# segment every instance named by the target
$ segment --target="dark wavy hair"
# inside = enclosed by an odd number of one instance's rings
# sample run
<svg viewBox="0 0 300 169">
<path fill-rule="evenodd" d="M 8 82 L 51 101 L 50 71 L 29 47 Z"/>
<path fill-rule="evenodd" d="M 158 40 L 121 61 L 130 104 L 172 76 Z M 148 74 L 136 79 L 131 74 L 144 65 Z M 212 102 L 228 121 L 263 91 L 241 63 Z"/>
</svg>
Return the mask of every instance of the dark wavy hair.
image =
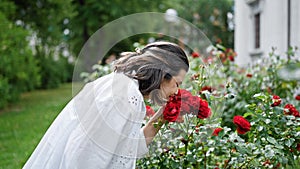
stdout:
<svg viewBox="0 0 300 169">
<path fill-rule="evenodd" d="M 171 80 L 173 75 L 174 76 L 178 75 L 179 71 L 182 69 L 187 72 L 189 68 L 189 64 L 188 59 L 184 51 L 177 45 L 173 43 L 167 42 L 155 42 L 147 45 L 142 49 L 135 52 L 125 52 L 121 53 L 122 57 L 115 62 L 114 67 L 115 72 L 122 72 L 129 77 L 138 80 L 139 85 L 139 89 L 143 96 L 149 95 L 152 102 L 159 105 L 163 104 L 165 101 L 162 97 L 160 90 L 160 85 L 163 80 Z"/>
</svg>

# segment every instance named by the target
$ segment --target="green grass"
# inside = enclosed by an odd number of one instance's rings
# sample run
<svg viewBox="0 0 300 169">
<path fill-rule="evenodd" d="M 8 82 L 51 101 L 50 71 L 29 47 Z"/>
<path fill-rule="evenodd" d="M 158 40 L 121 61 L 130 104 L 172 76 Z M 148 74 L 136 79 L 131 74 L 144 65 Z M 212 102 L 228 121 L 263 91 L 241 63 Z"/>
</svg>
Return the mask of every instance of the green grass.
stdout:
<svg viewBox="0 0 300 169">
<path fill-rule="evenodd" d="M 0 110 L 0 168 L 11 169 L 22 168 L 28 158 L 37 145 L 49 126 L 58 114 L 71 98 L 72 96 L 72 83 L 68 84 L 64 84 L 60 87 L 56 89 L 46 90 L 38 90 L 22 94 L 20 101 L 17 103 L 12 105 L 4 110 Z"/>
</svg>

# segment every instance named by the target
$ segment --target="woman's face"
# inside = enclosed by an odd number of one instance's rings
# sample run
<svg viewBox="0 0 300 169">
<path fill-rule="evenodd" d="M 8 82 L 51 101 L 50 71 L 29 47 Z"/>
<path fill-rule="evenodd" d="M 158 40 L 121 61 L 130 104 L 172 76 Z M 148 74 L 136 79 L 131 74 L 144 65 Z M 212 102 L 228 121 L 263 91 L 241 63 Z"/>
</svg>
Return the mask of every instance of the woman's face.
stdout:
<svg viewBox="0 0 300 169">
<path fill-rule="evenodd" d="M 170 96 L 176 93 L 177 93 L 178 89 L 179 89 L 179 85 L 181 85 L 184 78 L 187 72 L 183 69 L 181 69 L 178 74 L 177 76 L 173 76 L 171 80 L 163 80 L 163 81 L 160 86 L 160 88 L 165 96 L 165 99 L 168 99 L 169 97 Z"/>
</svg>

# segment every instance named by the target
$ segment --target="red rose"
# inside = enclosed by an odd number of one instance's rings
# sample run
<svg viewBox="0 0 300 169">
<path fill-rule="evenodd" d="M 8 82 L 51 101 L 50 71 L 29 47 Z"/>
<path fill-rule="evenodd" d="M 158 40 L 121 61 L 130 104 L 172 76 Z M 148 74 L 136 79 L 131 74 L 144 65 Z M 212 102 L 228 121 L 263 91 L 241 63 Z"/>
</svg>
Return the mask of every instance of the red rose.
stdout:
<svg viewBox="0 0 300 169">
<path fill-rule="evenodd" d="M 250 124 L 244 117 L 240 116 L 234 116 L 233 121 L 233 122 L 237 127 L 237 132 L 240 134 L 244 134 L 249 131 L 250 131 L 251 124 L 250 126 Z"/>
<path fill-rule="evenodd" d="M 187 114 L 192 112 L 190 111 L 194 111 L 191 108 L 190 102 L 190 98 L 194 96 L 189 92 L 188 91 L 183 89 L 179 89 L 178 93 L 174 101 L 175 102 L 180 102 L 178 103 L 180 106 L 180 114 L 182 115 Z"/>
<path fill-rule="evenodd" d="M 224 54 L 223 52 L 219 54 L 219 56 L 222 62 L 225 62 L 226 61 L 226 57 L 225 52 Z"/>
<path fill-rule="evenodd" d="M 187 100 L 191 97 L 194 96 L 188 91 L 183 89 L 179 89 L 178 92 L 178 94 L 181 99 L 186 101 Z"/>
<path fill-rule="evenodd" d="M 269 160 L 266 160 L 263 164 L 263 166 L 267 166 L 271 164 Z"/>
<path fill-rule="evenodd" d="M 223 130 L 222 128 L 216 128 L 213 132 L 212 136 L 213 135 L 214 136 L 218 136 L 219 132 Z"/>
<path fill-rule="evenodd" d="M 228 48 L 224 51 L 227 53 L 229 53 L 233 51 L 231 48 Z"/>
<path fill-rule="evenodd" d="M 198 74 L 195 74 L 191 76 L 191 80 L 195 80 L 199 78 L 200 74 L 196 73 Z"/>
<path fill-rule="evenodd" d="M 214 89 L 210 86 L 204 86 L 202 87 L 200 92 L 208 90 L 206 91 L 209 91 L 211 93 L 213 90 Z"/>
<path fill-rule="evenodd" d="M 231 55 L 227 58 L 229 58 L 229 60 L 233 62 L 234 60 L 234 56 Z"/>
<path fill-rule="evenodd" d="M 300 117 L 300 115 L 296 108 L 291 104 L 286 104 L 284 107 L 284 114 L 287 115 L 294 115 L 296 117 Z"/>
<path fill-rule="evenodd" d="M 197 52 L 193 52 L 192 55 L 193 58 L 196 58 L 200 57 L 199 53 Z"/>
<path fill-rule="evenodd" d="M 182 115 L 183 115 L 187 114 L 191 112 L 190 106 L 185 102 L 181 102 L 180 113 Z"/>
<path fill-rule="evenodd" d="M 229 48 L 227 48 L 225 52 L 228 59 L 233 62 L 235 60 L 234 57 L 238 55 L 237 54 L 236 51 L 235 53 L 233 49 Z"/>
<path fill-rule="evenodd" d="M 200 97 L 199 99 L 199 103 L 200 103 L 199 107 L 198 111 L 199 109 L 197 117 L 201 119 L 207 118 L 211 116 L 211 111 L 209 107 L 208 108 L 208 104 L 204 99 L 203 101 Z"/>
<path fill-rule="evenodd" d="M 294 110 L 294 106 L 291 104 L 286 104 L 284 107 L 284 114 L 287 115 L 291 115 Z"/>
<path fill-rule="evenodd" d="M 278 169 L 279 168 L 281 164 L 278 162 L 276 166 L 273 167 L 273 169 Z"/>
<path fill-rule="evenodd" d="M 188 142 L 189 141 L 183 138 L 180 139 L 180 140 L 183 144 L 187 144 Z"/>
<path fill-rule="evenodd" d="M 299 152 L 300 150 L 300 143 L 298 143 L 296 148 Z"/>
<path fill-rule="evenodd" d="M 191 111 L 191 113 L 197 114 L 198 112 L 198 108 L 200 105 L 199 100 L 200 98 L 196 96 L 193 96 L 189 97 L 186 103 L 187 104 L 192 108 Z"/>
<path fill-rule="evenodd" d="M 150 107 L 152 106 L 146 105 L 146 116 L 150 117 L 154 115 L 155 113 L 155 111 Z"/>
<path fill-rule="evenodd" d="M 271 106 L 273 107 L 277 106 L 281 104 L 281 98 L 278 96 L 277 95 L 273 95 L 272 102 L 273 100 L 273 102 Z"/>
<path fill-rule="evenodd" d="M 252 78 L 253 75 L 248 73 L 247 75 L 246 73 L 246 77 L 251 78 Z"/>
<path fill-rule="evenodd" d="M 199 126 L 195 126 L 195 133 L 199 133 Z"/>
<path fill-rule="evenodd" d="M 300 95 L 299 93 L 296 97 L 295 95 L 295 99 L 299 101 L 300 101 Z"/>
<path fill-rule="evenodd" d="M 179 115 L 180 111 L 180 105 L 177 104 L 172 102 L 168 102 L 166 105 L 166 106 L 164 110 L 163 115 L 164 119 L 170 122 L 175 122 L 177 119 Z"/>
<path fill-rule="evenodd" d="M 175 122 L 179 116 L 179 115 L 182 116 L 186 114 L 192 113 L 196 115 L 197 115 L 197 117 L 202 119 L 205 118 L 209 117 L 211 115 L 211 111 L 208 105 L 208 103 L 197 96 L 193 96 L 191 93 L 186 90 L 182 89 L 180 89 L 177 94 L 170 97 L 168 102 L 167 103 L 164 111 L 163 114 L 164 119 L 170 122 Z M 178 121 L 181 123 L 182 119 Z"/>
</svg>

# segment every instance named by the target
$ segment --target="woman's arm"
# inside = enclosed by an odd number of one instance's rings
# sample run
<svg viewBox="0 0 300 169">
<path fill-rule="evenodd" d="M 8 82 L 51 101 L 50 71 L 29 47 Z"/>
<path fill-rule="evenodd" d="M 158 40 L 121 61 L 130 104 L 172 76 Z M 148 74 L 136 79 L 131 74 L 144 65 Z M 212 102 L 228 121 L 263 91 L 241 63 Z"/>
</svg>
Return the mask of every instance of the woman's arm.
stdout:
<svg viewBox="0 0 300 169">
<path fill-rule="evenodd" d="M 165 122 L 165 120 L 163 118 L 163 112 L 165 107 L 163 105 L 154 115 L 142 129 L 143 130 L 146 141 L 147 146 L 151 143 L 153 139 L 160 129 Z M 156 124 L 158 125 L 153 125 Z"/>
</svg>

